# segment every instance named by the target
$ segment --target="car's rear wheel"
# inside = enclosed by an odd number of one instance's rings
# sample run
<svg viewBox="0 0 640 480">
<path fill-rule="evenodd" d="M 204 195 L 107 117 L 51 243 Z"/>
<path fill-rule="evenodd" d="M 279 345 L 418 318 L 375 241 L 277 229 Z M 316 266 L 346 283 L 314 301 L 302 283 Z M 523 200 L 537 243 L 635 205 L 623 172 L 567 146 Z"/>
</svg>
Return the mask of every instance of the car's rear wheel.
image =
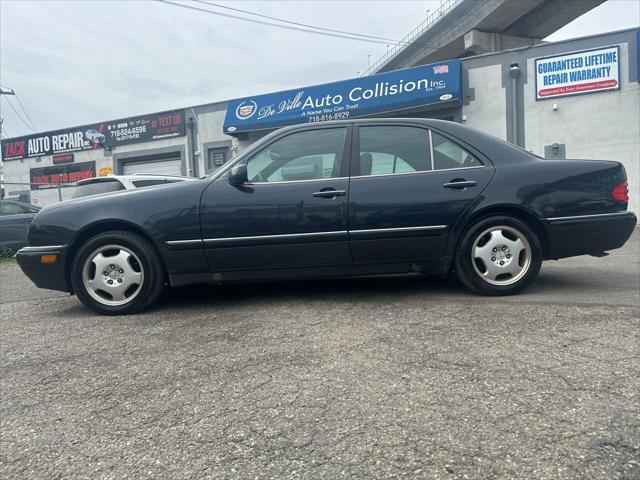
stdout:
<svg viewBox="0 0 640 480">
<path fill-rule="evenodd" d="M 114 231 L 100 234 L 91 238 L 80 247 L 74 258 L 71 269 L 71 280 L 75 293 L 85 306 L 100 314 L 113 315 L 134 313 L 147 307 L 157 299 L 162 291 L 165 276 L 162 262 L 153 244 L 140 235 L 126 231 Z"/>
<path fill-rule="evenodd" d="M 463 235 L 456 253 L 455 268 L 458 278 L 468 288 L 483 295 L 508 295 L 517 293 L 529 286 L 538 275 L 542 261 L 542 247 L 536 233 L 524 222 L 517 218 L 505 216 L 494 216 L 480 220 L 469 227 Z"/>
</svg>

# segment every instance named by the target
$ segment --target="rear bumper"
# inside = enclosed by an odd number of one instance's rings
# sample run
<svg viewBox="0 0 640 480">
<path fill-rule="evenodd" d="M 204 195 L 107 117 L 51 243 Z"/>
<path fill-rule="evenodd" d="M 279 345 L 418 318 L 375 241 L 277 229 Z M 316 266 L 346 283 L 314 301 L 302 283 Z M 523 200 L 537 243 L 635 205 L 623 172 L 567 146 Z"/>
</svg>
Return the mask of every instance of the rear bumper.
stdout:
<svg viewBox="0 0 640 480">
<path fill-rule="evenodd" d="M 548 218 L 544 220 L 550 242 L 550 250 L 547 257 L 551 259 L 556 259 L 587 254 L 604 252 L 622 247 L 632 234 L 637 222 L 636 216 L 631 212 L 624 211 L 607 214 L 601 214 L 565 217 Z"/>
<path fill-rule="evenodd" d="M 37 287 L 42 288 L 67 292 L 71 292 L 71 288 L 67 280 L 65 272 L 65 259 L 68 247 L 63 245 L 58 246 L 50 246 L 24 247 L 17 252 L 16 257 L 18 263 L 24 273 L 34 282 Z M 43 254 L 56 254 L 56 262 L 49 264 L 42 264 L 40 259 Z"/>
</svg>

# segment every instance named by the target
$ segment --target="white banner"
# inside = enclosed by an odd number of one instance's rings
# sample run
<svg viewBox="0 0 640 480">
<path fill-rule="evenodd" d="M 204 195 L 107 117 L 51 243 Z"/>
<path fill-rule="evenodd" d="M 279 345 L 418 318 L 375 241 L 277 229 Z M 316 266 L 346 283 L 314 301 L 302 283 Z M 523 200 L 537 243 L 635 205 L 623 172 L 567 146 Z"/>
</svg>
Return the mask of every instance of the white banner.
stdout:
<svg viewBox="0 0 640 480">
<path fill-rule="evenodd" d="M 536 80 L 536 100 L 587 93 L 598 91 L 619 89 L 619 46 L 613 46 L 604 48 L 578 52 L 550 57 L 539 58 L 535 60 Z"/>
</svg>

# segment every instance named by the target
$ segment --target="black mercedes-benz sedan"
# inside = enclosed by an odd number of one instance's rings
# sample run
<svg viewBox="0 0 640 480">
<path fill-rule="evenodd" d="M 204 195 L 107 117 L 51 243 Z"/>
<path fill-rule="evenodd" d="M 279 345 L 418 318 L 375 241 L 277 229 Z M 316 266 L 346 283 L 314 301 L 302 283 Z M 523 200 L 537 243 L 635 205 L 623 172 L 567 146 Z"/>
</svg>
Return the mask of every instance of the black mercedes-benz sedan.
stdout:
<svg viewBox="0 0 640 480">
<path fill-rule="evenodd" d="M 124 314 L 139 311 L 156 301 L 164 287 L 204 282 L 224 282 L 397 273 L 448 274 L 453 271 L 467 288 L 484 295 L 510 295 L 521 291 L 535 279 L 544 260 L 587 254 L 597 255 L 623 246 L 636 225 L 636 215 L 626 210 L 628 198 L 626 172 L 619 162 L 588 160 L 544 160 L 509 143 L 455 123 L 423 119 L 379 119 L 313 124 L 284 128 L 265 137 L 209 177 L 200 180 L 82 198 L 47 207 L 36 215 L 29 232 L 29 244 L 16 255 L 21 268 L 40 287 L 75 293 L 86 306 L 101 314 Z"/>
</svg>

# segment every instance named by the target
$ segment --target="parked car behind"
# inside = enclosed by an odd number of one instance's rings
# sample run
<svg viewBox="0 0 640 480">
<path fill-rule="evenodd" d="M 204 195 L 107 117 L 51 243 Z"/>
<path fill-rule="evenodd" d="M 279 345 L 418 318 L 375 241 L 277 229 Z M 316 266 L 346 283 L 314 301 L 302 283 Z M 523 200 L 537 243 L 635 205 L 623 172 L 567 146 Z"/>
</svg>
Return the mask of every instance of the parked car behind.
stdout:
<svg viewBox="0 0 640 480">
<path fill-rule="evenodd" d="M 140 174 L 132 175 L 110 175 L 99 177 L 94 177 L 82 180 L 76 183 L 76 188 L 71 198 L 76 198 L 105 193 L 123 190 L 129 190 L 157 185 L 186 181 L 195 180 L 189 177 Z"/>
<path fill-rule="evenodd" d="M 6 258 L 14 255 L 21 248 L 27 245 L 27 236 L 29 227 L 34 216 L 40 209 L 40 207 L 33 205 L 11 200 L 0 200 L 0 257 Z"/>
</svg>

